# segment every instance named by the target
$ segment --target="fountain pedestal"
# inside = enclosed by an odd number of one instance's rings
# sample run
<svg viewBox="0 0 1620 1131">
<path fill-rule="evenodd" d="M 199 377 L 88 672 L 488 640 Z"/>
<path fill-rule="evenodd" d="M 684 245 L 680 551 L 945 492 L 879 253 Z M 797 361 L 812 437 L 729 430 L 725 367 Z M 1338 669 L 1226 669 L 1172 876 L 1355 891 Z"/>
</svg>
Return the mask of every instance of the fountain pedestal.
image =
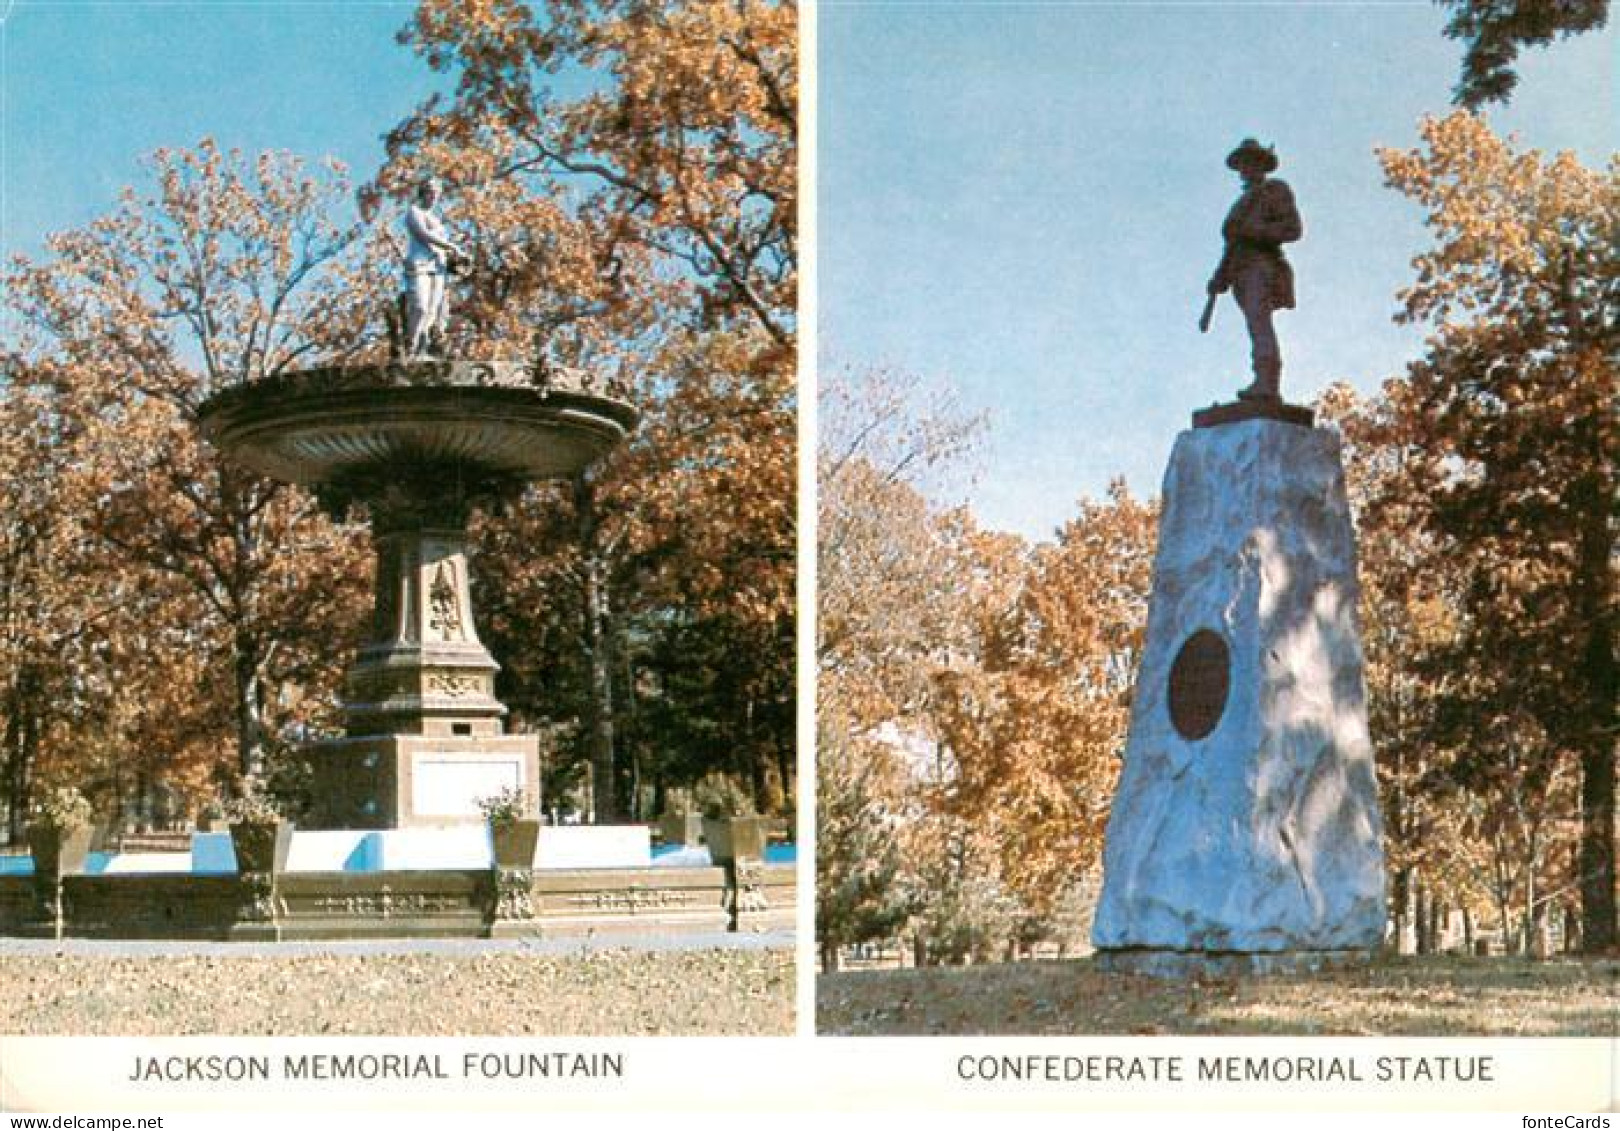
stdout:
<svg viewBox="0 0 1620 1131">
<path fill-rule="evenodd" d="M 430 490 L 394 486 L 392 503 L 379 498 L 372 508 L 376 569 L 373 615 L 367 640 L 347 675 L 343 706 L 348 737 L 314 745 L 309 752 L 315 808 L 309 821 L 316 828 L 394 828 L 479 820 L 478 799 L 512 787 L 537 794 L 539 778 L 538 743 L 533 736 L 503 734 L 504 707 L 493 694 L 498 665 L 478 637 L 472 613 L 466 533 L 467 506 L 452 483 Z"/>
<path fill-rule="evenodd" d="M 220 393 L 202 407 L 202 428 L 211 443 L 256 472 L 313 488 L 335 514 L 358 502 L 369 509 L 377 560 L 373 612 L 367 637 L 347 675 L 343 703 L 346 737 L 312 744 L 309 750 L 314 810 L 301 824 L 314 829 L 384 829 L 482 822 L 478 799 L 515 786 L 526 791 L 537 811 L 540 778 L 537 738 L 504 733 L 505 708 L 494 695 L 498 665 L 478 637 L 472 608 L 466 530 L 473 508 L 516 493 L 527 480 L 573 476 L 625 436 L 637 421 L 634 409 L 568 374 L 539 379 L 524 366 L 508 363 L 415 362 L 304 371 Z"/>
</svg>

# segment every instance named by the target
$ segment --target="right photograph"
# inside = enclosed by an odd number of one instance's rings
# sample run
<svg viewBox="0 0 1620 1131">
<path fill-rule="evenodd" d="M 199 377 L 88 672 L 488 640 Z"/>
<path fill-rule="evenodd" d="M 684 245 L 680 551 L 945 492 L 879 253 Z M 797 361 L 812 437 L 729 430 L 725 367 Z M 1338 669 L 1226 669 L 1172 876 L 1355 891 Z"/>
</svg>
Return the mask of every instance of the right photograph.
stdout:
<svg viewBox="0 0 1620 1131">
<path fill-rule="evenodd" d="M 907 5 L 831 1 L 818 14 L 817 1031 L 837 1035 L 1059 1034 L 1617 1036 L 1616 740 L 1620 694 L 1620 422 L 1613 408 L 1620 367 L 1620 168 L 1612 117 L 1617 37 L 1601 4 L 1532 9 L 1468 0 L 1426 5 Z"/>
</svg>

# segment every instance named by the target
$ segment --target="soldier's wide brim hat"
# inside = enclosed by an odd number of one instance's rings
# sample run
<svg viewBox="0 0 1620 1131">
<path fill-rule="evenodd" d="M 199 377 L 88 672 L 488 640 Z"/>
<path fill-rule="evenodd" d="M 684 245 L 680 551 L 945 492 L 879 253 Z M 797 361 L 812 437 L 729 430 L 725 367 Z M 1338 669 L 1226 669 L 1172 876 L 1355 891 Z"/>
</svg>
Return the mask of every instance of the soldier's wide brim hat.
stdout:
<svg viewBox="0 0 1620 1131">
<path fill-rule="evenodd" d="M 1226 163 L 1229 168 L 1236 170 L 1246 166 L 1253 165 L 1265 172 L 1271 172 L 1278 167 L 1279 161 L 1272 146 L 1262 146 L 1255 138 L 1246 138 L 1226 157 Z"/>
</svg>

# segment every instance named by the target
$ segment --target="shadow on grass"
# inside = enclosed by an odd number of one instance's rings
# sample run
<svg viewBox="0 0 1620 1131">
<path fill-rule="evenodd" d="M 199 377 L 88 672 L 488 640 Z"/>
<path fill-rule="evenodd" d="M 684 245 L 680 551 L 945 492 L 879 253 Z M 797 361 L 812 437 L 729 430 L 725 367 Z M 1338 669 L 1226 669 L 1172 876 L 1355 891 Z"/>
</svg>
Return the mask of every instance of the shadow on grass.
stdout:
<svg viewBox="0 0 1620 1131">
<path fill-rule="evenodd" d="M 846 1035 L 1070 1035 L 1093 1034 L 1470 1036 L 1620 1036 L 1620 961 L 1604 959 L 1539 962 L 1447 956 L 1407 957 L 1384 956 L 1366 966 L 1318 973 L 1173 981 L 1099 971 L 1090 958 L 968 967 L 862 971 L 819 975 L 817 983 L 817 1029 L 822 1033 Z"/>
</svg>

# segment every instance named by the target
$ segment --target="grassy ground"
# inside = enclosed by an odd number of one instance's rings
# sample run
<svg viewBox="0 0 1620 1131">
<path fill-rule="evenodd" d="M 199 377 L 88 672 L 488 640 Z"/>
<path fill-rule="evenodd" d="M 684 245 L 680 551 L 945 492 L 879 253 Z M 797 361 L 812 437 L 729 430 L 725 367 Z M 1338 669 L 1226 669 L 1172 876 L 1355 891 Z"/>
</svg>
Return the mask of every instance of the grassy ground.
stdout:
<svg viewBox="0 0 1620 1131">
<path fill-rule="evenodd" d="M 850 1035 L 1025 1034 L 1299 1034 L 1421 1036 L 1512 1035 L 1614 1036 L 1620 1032 L 1620 960 L 1532 962 L 1448 957 L 1382 958 L 1370 966 L 1319 974 L 1178 982 L 1100 972 L 1089 959 L 947 968 L 860 971 L 820 975 L 817 981 L 817 1029 L 821 1033 Z"/>
<path fill-rule="evenodd" d="M 11 1034 L 188 1035 L 658 1035 L 791 1034 L 794 1015 L 794 956 L 791 949 L 660 952 L 609 950 L 550 956 L 508 952 L 473 954 L 302 954 L 285 956 L 7 954 L 0 962 L 0 1032 Z"/>
</svg>

